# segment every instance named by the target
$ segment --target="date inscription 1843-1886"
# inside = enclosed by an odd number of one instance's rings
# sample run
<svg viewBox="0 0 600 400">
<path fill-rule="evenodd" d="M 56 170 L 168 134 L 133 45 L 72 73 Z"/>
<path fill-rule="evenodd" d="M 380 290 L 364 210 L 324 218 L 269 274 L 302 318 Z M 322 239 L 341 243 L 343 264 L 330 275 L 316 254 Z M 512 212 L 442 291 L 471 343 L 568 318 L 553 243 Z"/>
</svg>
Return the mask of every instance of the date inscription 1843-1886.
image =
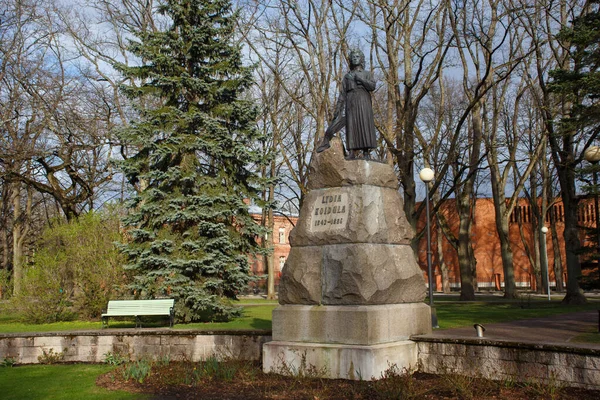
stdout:
<svg viewBox="0 0 600 400">
<path fill-rule="evenodd" d="M 348 193 L 342 193 L 335 191 L 337 192 L 329 192 L 317 197 L 314 204 L 311 217 L 310 228 L 312 231 L 321 232 L 340 229 L 345 227 L 347 223 L 349 210 L 348 197 Z"/>
</svg>

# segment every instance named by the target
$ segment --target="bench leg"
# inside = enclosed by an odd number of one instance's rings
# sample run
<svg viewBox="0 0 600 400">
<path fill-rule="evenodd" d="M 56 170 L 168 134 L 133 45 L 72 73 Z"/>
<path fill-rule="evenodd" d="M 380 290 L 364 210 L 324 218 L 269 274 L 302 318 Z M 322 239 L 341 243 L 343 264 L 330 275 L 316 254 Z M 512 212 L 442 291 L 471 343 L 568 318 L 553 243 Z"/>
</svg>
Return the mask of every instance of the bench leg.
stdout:
<svg viewBox="0 0 600 400">
<path fill-rule="evenodd" d="M 102 323 L 101 328 L 102 329 L 108 328 L 108 317 L 102 317 L 101 320 Z"/>
<path fill-rule="evenodd" d="M 142 324 L 140 319 L 139 316 L 135 316 L 136 326 L 136 328 L 142 328 Z"/>
</svg>

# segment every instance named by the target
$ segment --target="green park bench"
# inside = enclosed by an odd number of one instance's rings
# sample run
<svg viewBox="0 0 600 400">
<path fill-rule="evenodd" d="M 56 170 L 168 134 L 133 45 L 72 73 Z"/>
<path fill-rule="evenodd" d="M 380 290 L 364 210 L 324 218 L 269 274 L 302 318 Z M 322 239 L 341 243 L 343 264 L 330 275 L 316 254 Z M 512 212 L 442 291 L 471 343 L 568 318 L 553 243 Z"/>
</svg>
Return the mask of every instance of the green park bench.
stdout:
<svg viewBox="0 0 600 400">
<path fill-rule="evenodd" d="M 174 311 L 173 311 L 175 300 L 173 299 L 154 299 L 152 300 L 109 300 L 106 312 L 102 314 L 102 328 L 108 327 L 108 321 L 109 317 L 135 317 L 136 323 L 136 328 L 141 326 L 141 321 L 139 317 L 144 316 L 169 316 L 169 326 L 172 327 L 174 322 Z"/>
</svg>

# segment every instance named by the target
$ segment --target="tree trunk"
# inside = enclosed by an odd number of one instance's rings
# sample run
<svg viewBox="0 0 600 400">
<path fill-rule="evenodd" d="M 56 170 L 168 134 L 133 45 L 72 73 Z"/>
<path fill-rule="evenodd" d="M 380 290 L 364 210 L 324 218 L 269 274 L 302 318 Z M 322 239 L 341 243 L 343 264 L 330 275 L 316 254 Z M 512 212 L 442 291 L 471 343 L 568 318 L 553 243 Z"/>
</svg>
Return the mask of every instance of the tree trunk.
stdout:
<svg viewBox="0 0 600 400">
<path fill-rule="evenodd" d="M 9 245 L 8 234 L 7 213 L 3 212 L 2 219 L 2 225 L 0 228 L 0 245 L 2 248 L 2 257 L 1 261 L 0 270 L 4 270 L 6 272 L 6 276 L 8 276 L 9 266 Z M 0 283 L 0 298 L 1 300 L 4 296 L 3 286 Z M 2 200 L 8 202 L 7 198 L 3 196 Z"/>
<path fill-rule="evenodd" d="M 267 275 L 268 273 L 267 282 L 267 299 L 275 299 L 276 297 L 275 291 L 274 274 L 274 254 L 271 252 L 267 257 Z"/>
<path fill-rule="evenodd" d="M 566 264 L 568 277 L 567 286 L 567 293 L 562 303 L 569 304 L 584 304 L 588 302 L 583 294 L 579 286 L 579 281 L 581 274 L 581 267 L 579 257 L 579 252 L 581 245 L 577 223 L 578 201 L 576 194 L 575 175 L 576 162 L 575 157 L 574 140 L 573 136 L 568 133 L 564 133 L 561 139 L 562 145 L 560 145 L 558 137 L 552 135 L 553 131 L 550 124 L 549 135 L 549 141 L 552 151 L 552 155 L 558 176 L 561 189 L 561 197 L 563 202 L 564 214 L 564 242 L 566 254 Z"/>
<path fill-rule="evenodd" d="M 450 284 L 449 279 L 449 272 L 448 265 L 445 263 L 443 253 L 443 235 L 440 228 L 438 226 L 436 238 L 437 246 L 438 260 L 440 271 L 442 278 L 442 289 L 443 293 L 447 294 L 451 292 Z"/>
<path fill-rule="evenodd" d="M 577 213 L 578 209 L 575 196 L 571 196 L 563 188 L 562 195 L 564 205 L 565 223 L 564 237 L 567 263 L 567 272 L 568 276 L 567 287 L 567 293 L 562 302 L 568 304 L 584 304 L 588 301 L 583 294 L 579 286 L 579 279 L 581 275 L 581 267 L 578 252 L 580 245 L 579 231 L 577 225 Z M 573 193 L 575 192 L 573 187 Z"/>
<path fill-rule="evenodd" d="M 268 254 L 267 259 L 267 299 L 276 299 L 275 286 L 274 261 L 274 226 L 273 209 L 269 206 L 268 217 L 268 227 L 270 234 L 270 243 L 272 251 Z M 268 205 L 273 203 L 274 190 L 274 186 L 270 184 L 269 191 L 269 200 Z M 271 171 L 272 175 L 270 176 L 274 176 L 274 162 L 272 162 Z"/>
<path fill-rule="evenodd" d="M 9 266 L 9 250 L 8 237 L 8 233 L 5 228 L 3 228 L 0 233 L 0 245 L 2 248 L 2 265 L 1 263 L 0 269 L 3 269 L 8 270 Z"/>
<path fill-rule="evenodd" d="M 2 186 L 2 206 L 0 224 L 1 222 L 0 231 L 0 246 L 2 246 L 2 258 L 0 268 L 8 271 L 10 264 L 10 260 L 9 237 L 8 232 L 9 226 L 8 222 L 9 218 L 9 212 L 11 205 L 11 200 L 12 196 L 9 183 L 5 181 Z M 0 293 L 0 298 L 2 297 Z"/>
<path fill-rule="evenodd" d="M 451 247 L 456 251 L 458 256 L 458 240 L 450 228 L 443 212 L 438 212 L 436 216 L 438 224 L 438 231 L 440 234 L 440 240 L 442 235 L 446 238 Z M 449 282 L 448 282 L 447 286 L 444 286 L 444 290 L 448 290 L 448 294 L 451 288 Z M 447 265 L 444 266 L 448 275 L 449 269 Z"/>
<path fill-rule="evenodd" d="M 563 292 L 564 290 L 563 274 L 562 261 L 560 250 L 560 246 L 557 229 L 555 224 L 551 224 L 552 246 L 554 258 L 553 264 L 553 268 L 555 276 L 556 288 L 555 290 L 558 292 Z"/>
<path fill-rule="evenodd" d="M 531 218 L 532 236 L 533 242 L 532 246 L 533 254 L 527 255 L 530 261 L 531 267 L 535 271 L 541 271 L 543 263 L 543 258 L 546 257 L 546 266 L 547 264 L 547 252 L 542 256 L 542 252 L 546 247 L 546 242 L 542 246 L 541 231 L 542 227 L 545 226 L 545 217 L 547 213 L 548 207 L 547 197 L 546 193 L 547 187 L 546 181 L 548 180 L 546 160 L 541 161 L 543 162 L 536 161 L 531 175 L 529 179 L 530 183 L 530 194 L 529 199 L 531 214 Z M 537 178 L 540 173 L 542 177 L 541 186 L 541 194 L 538 193 L 538 183 Z M 544 282 L 537 282 L 537 287 L 541 289 Z M 547 151 L 544 146 L 543 155 Z"/>
<path fill-rule="evenodd" d="M 544 279 L 544 274 L 543 270 L 544 266 L 541 252 L 543 248 L 547 249 L 547 243 L 543 247 L 541 242 L 545 237 L 541 233 L 541 227 L 536 225 L 533 229 L 534 253 L 535 253 L 534 264 L 534 269 L 536 280 L 536 284 L 538 289 L 538 293 L 548 293 L 548 289 L 547 284 L 549 282 Z M 546 259 L 546 267 L 547 265 L 547 250 L 545 255 Z"/>
<path fill-rule="evenodd" d="M 8 277 L 9 258 L 8 237 L 8 233 L 4 227 L 0 232 L 0 246 L 2 246 L 2 264 L 0 267 L 1 270 L 5 270 Z M 3 287 L 0 283 L 0 299 L 4 297 Z"/>
<path fill-rule="evenodd" d="M 504 277 L 504 298 L 509 299 L 513 299 L 517 298 L 517 294 L 513 264 L 513 254 L 509 237 L 509 225 L 507 219 L 496 215 L 496 225 L 500 240 L 501 255 Z"/>
<path fill-rule="evenodd" d="M 263 208 L 261 224 L 266 227 L 268 232 L 263 241 L 263 248 L 268 251 L 263 257 L 263 266 L 266 267 L 267 277 L 267 299 L 275 299 L 274 270 L 274 224 L 273 211 L 270 205 L 273 204 L 274 192 L 274 184 L 270 184 L 267 189 L 266 193 L 263 192 L 263 196 L 266 196 L 267 209 Z M 270 168 L 271 177 L 274 177 L 274 161 L 272 161 Z M 266 168 L 262 168 L 262 175 L 266 176 Z"/>
<path fill-rule="evenodd" d="M 477 290 L 476 271 L 476 262 L 472 246 L 471 234 L 472 216 L 474 212 L 474 206 L 471 201 L 473 195 L 477 176 L 476 172 L 480 164 L 480 158 L 482 137 L 481 103 L 476 103 L 472 109 L 471 118 L 471 128 L 469 134 L 470 149 L 469 160 L 469 177 L 466 179 L 463 190 L 457 197 L 457 210 L 460 217 L 458 239 L 458 254 L 461 277 L 461 291 L 460 300 L 466 301 L 475 299 L 475 291 Z"/>
<path fill-rule="evenodd" d="M 23 218 L 21 204 L 20 187 L 20 183 L 16 183 L 14 186 L 14 192 L 12 193 L 13 211 L 13 255 L 12 259 L 13 267 L 13 295 L 18 296 L 22 290 L 23 266 L 23 253 L 21 235 L 23 224 Z"/>
<path fill-rule="evenodd" d="M 459 224 L 458 241 L 458 246 L 457 250 L 461 281 L 461 288 L 460 301 L 470 301 L 475 300 L 475 291 L 473 275 L 472 254 L 470 233 L 471 231 L 471 215 L 470 200 L 468 194 L 463 193 L 458 200 L 459 203 L 457 208 L 460 220 Z"/>
<path fill-rule="evenodd" d="M 490 153 L 488 156 L 489 164 L 496 163 L 496 165 L 490 165 L 491 181 L 493 196 L 494 209 L 496 230 L 499 238 L 501 251 L 500 252 L 502 263 L 504 279 L 504 298 L 509 299 L 515 299 L 517 295 L 514 272 L 513 255 L 510 239 L 509 225 L 506 200 L 504 196 L 504 188 L 501 182 L 501 175 L 497 165 L 497 158 L 495 154 L 496 148 L 488 149 Z"/>
</svg>

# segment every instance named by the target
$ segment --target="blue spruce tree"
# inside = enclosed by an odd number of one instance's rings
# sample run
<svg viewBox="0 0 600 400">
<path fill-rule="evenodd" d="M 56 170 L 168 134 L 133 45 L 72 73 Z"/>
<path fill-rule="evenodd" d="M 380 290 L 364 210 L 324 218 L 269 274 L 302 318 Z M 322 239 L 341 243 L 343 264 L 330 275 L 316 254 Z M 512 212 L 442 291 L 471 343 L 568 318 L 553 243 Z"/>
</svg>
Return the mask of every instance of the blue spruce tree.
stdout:
<svg viewBox="0 0 600 400">
<path fill-rule="evenodd" d="M 240 311 L 229 302 L 247 285 L 250 275 L 248 256 L 259 253 L 258 238 L 264 236 L 264 229 L 252 219 L 245 200 L 258 200 L 265 182 L 255 173 L 265 161 L 259 152 L 252 150 L 257 141 L 263 140 L 255 126 L 256 108 L 241 96 L 252 84 L 251 70 L 242 65 L 240 47 L 234 40 L 236 14 L 232 11 L 230 2 L 223 0 L 166 0 L 158 10 L 169 24 L 167 30 L 140 34 L 130 43 L 130 51 L 142 61 L 140 66 L 115 65 L 127 81 L 136 83 L 122 87 L 123 91 L 138 106 L 139 118 L 119 133 L 121 140 L 136 153 L 122 162 L 122 168 L 130 183 L 138 186 L 138 193 L 130 202 L 129 213 L 125 220 L 130 239 L 120 247 L 129 258 L 127 267 L 135 276 L 130 288 L 141 298 L 172 297 L 176 299 L 176 315 L 181 322 L 227 320 L 238 315 Z"/>
</svg>

